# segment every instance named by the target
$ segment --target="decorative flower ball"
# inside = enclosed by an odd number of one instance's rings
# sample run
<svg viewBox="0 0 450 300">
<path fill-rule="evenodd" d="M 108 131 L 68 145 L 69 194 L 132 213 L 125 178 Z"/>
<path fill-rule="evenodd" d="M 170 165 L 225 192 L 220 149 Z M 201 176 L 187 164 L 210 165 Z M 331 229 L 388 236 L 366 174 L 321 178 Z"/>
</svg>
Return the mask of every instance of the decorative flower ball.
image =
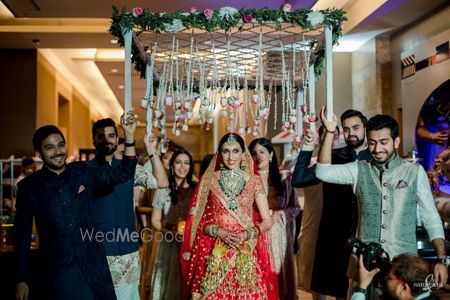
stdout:
<svg viewBox="0 0 450 300">
<path fill-rule="evenodd" d="M 165 105 L 168 106 L 172 105 L 173 99 L 171 96 L 167 96 L 165 100 Z"/>
<path fill-rule="evenodd" d="M 162 119 L 164 116 L 164 114 L 162 110 L 156 110 L 155 113 L 155 118 L 158 120 L 162 120 Z"/>
<path fill-rule="evenodd" d="M 208 98 L 204 98 L 202 101 L 202 105 L 205 106 L 209 106 L 210 104 L 210 102 Z"/>
<path fill-rule="evenodd" d="M 221 100 L 221 105 L 223 108 L 227 108 L 226 107 L 228 103 L 228 102 L 226 97 L 222 97 Z"/>
<path fill-rule="evenodd" d="M 290 12 L 292 10 L 292 6 L 289 2 L 285 2 L 282 7 L 282 10 L 285 12 Z"/>
<path fill-rule="evenodd" d="M 138 17 L 142 15 L 143 11 L 144 10 L 140 7 L 134 7 L 132 10 L 132 14 L 134 17 Z"/>
<path fill-rule="evenodd" d="M 204 15 L 207 20 L 210 20 L 212 17 L 214 12 L 215 11 L 209 8 L 206 8 L 203 12 Z"/>
<path fill-rule="evenodd" d="M 148 100 L 146 98 L 142 98 L 144 99 L 141 99 L 140 106 L 141 108 L 146 109 L 148 106 Z"/>
<path fill-rule="evenodd" d="M 243 18 L 244 23 L 252 23 L 252 21 L 253 19 L 251 15 L 245 15 Z"/>
</svg>

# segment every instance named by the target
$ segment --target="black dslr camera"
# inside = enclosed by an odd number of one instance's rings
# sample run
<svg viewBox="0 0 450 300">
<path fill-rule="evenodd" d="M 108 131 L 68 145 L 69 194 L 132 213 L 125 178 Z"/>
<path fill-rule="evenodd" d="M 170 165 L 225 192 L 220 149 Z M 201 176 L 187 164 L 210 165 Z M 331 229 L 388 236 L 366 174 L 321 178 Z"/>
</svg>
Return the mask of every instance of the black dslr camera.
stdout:
<svg viewBox="0 0 450 300">
<path fill-rule="evenodd" d="M 359 257 L 359 255 L 363 255 L 363 261 L 365 268 L 370 271 L 378 267 L 381 271 L 382 274 L 388 271 L 390 267 L 390 259 L 388 254 L 381 246 L 381 245 L 373 242 L 368 244 L 364 243 L 356 237 L 354 235 L 348 239 L 347 244 L 348 249 L 354 254 Z"/>
</svg>

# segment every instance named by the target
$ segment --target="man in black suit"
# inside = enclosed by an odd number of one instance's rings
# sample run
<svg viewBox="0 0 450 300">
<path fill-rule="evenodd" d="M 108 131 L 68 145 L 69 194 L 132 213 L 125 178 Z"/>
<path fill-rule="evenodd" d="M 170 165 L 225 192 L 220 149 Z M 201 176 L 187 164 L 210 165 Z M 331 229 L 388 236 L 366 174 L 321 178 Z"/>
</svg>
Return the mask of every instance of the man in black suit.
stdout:
<svg viewBox="0 0 450 300">
<path fill-rule="evenodd" d="M 120 184 L 133 178 L 137 160 L 135 156 L 134 135 L 136 128 L 136 121 L 131 111 L 121 121 L 127 145 L 124 158 L 118 167 L 106 167 L 94 168 L 83 162 L 77 162 L 66 165 L 66 144 L 64 136 L 56 126 L 48 125 L 40 128 L 34 133 L 33 143 L 36 153 L 43 161 L 44 165 L 42 169 L 19 182 L 17 198 L 17 211 L 14 227 L 14 249 L 16 260 L 16 299 L 27 300 L 29 295 L 36 299 L 84 299 L 116 299 L 106 258 L 102 245 L 98 243 L 93 220 L 90 210 L 92 205 L 92 193 L 98 187 Z M 28 262 L 33 216 L 35 220 L 39 238 L 39 287 L 29 293 Z"/>
<path fill-rule="evenodd" d="M 310 285 L 302 288 L 313 292 L 313 298 L 317 300 L 321 294 L 346 299 L 348 286 L 347 270 L 350 253 L 346 247 L 347 239 L 355 234 L 358 220 L 358 212 L 357 201 L 351 187 L 326 183 L 322 184 L 322 209 L 319 215 L 319 219 L 310 220 L 318 223 L 318 230 L 316 234 L 314 259 L 312 269 L 308 271 L 310 278 Z M 367 149 L 365 130 L 367 119 L 361 112 L 350 109 L 341 114 L 341 123 L 343 128 L 346 147 L 333 149 L 332 158 L 334 164 L 342 164 L 358 160 L 372 160 L 371 154 Z M 322 182 L 315 176 L 315 165 L 309 168 L 312 157 L 312 152 L 314 148 L 313 136 L 310 131 L 305 137 L 304 146 L 299 154 L 291 183 L 293 187 L 302 188 L 318 184 Z M 338 131 L 322 133 L 336 135 Z M 317 199 L 305 199 L 305 201 L 321 200 Z M 305 202 L 305 208 L 311 204 Z"/>
</svg>

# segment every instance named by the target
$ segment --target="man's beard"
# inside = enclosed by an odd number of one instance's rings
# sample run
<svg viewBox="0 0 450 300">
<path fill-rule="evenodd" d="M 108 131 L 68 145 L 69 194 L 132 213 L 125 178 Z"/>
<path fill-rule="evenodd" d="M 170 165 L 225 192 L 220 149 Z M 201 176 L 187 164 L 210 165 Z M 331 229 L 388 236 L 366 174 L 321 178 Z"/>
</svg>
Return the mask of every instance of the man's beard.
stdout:
<svg viewBox="0 0 450 300">
<path fill-rule="evenodd" d="M 394 151 L 393 151 L 390 153 L 386 151 L 378 152 L 372 151 L 371 153 L 374 161 L 378 164 L 386 164 L 388 162 L 395 156 L 396 152 Z M 378 153 L 384 153 L 386 155 L 385 159 L 381 160 L 376 160 L 378 159 L 374 156 Z"/>
<path fill-rule="evenodd" d="M 355 149 L 363 145 L 365 138 L 361 139 L 359 139 L 356 135 L 356 139 L 352 140 L 349 140 L 348 137 L 345 141 L 348 147 L 352 149 Z"/>
<path fill-rule="evenodd" d="M 116 151 L 117 147 L 118 146 L 110 143 L 106 143 L 108 144 L 104 144 L 97 148 L 97 152 L 100 154 L 104 156 L 109 155 L 111 155 Z M 114 146 L 112 147 L 107 147 L 109 146 Z"/>
<path fill-rule="evenodd" d="M 65 167 L 66 153 L 62 153 L 64 154 L 60 154 L 54 155 L 48 159 L 44 157 L 42 160 L 43 160 L 44 165 L 53 170 L 60 170 L 64 168 Z M 64 162 L 60 165 L 57 165 L 53 163 L 52 159 L 58 158 L 59 157 L 60 157 L 64 158 Z"/>
</svg>

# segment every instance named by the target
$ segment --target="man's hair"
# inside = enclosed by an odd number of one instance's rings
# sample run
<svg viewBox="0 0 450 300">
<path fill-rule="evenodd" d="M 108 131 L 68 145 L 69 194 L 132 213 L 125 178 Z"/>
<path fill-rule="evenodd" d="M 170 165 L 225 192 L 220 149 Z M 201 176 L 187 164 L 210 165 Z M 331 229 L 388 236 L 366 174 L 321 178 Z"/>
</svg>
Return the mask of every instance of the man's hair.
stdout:
<svg viewBox="0 0 450 300">
<path fill-rule="evenodd" d="M 341 118 L 340 116 L 341 124 L 342 124 L 344 120 L 345 120 L 352 117 L 359 117 L 361 121 L 365 128 L 367 125 L 367 118 L 359 111 L 351 109 L 350 109 L 341 114 Z"/>
<path fill-rule="evenodd" d="M 92 128 L 92 136 L 94 140 L 97 130 L 102 128 L 109 127 L 114 127 L 114 130 L 117 137 L 118 133 L 116 125 L 114 121 L 110 118 L 104 118 L 106 119 L 101 119 L 95 122 Z"/>
<path fill-rule="evenodd" d="M 28 157 L 24 157 L 21 164 L 22 168 L 31 167 L 35 164 L 35 162 L 33 158 Z"/>
<path fill-rule="evenodd" d="M 390 116 L 388 115 L 383 115 L 379 114 L 375 116 L 369 119 L 369 120 L 366 127 L 367 132 L 379 130 L 385 128 L 389 128 L 391 131 L 391 136 L 394 141 L 399 135 L 399 129 L 398 122 Z"/>
<path fill-rule="evenodd" d="M 41 152 L 41 149 L 42 143 L 46 138 L 52 134 L 59 134 L 62 138 L 65 144 L 65 142 L 66 142 L 63 134 L 62 133 L 56 126 L 52 125 L 47 125 L 41 127 L 37 129 L 33 135 L 32 140 L 33 146 L 36 152 Z"/>
<path fill-rule="evenodd" d="M 423 285 L 430 273 L 430 267 L 428 262 L 417 256 L 413 256 L 406 254 L 400 254 L 393 259 L 391 268 L 390 272 L 398 278 L 407 283 L 411 290 L 411 294 L 415 297 L 423 293 Z"/>
</svg>

